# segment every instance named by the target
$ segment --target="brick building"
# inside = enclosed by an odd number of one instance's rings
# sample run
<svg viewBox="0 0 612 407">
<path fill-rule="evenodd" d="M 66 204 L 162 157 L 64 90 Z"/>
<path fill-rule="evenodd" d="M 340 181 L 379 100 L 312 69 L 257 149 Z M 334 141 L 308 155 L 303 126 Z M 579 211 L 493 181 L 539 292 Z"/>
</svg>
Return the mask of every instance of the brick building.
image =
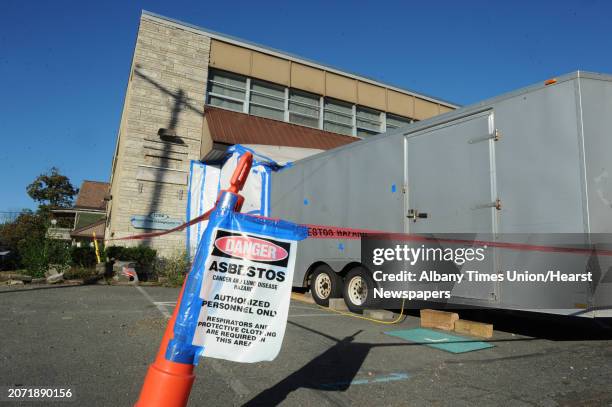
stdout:
<svg viewBox="0 0 612 407">
<path fill-rule="evenodd" d="M 190 161 L 216 158 L 231 144 L 262 144 L 325 149 L 338 146 L 452 110 L 457 106 L 444 101 L 375 81 L 282 52 L 213 32 L 144 11 L 141 18 L 129 76 L 113 162 L 107 210 L 106 238 L 121 237 L 144 232 L 148 229 L 168 228 L 185 220 L 187 188 Z M 177 233 L 144 242 L 166 254 L 184 248 L 185 234 Z"/>
</svg>

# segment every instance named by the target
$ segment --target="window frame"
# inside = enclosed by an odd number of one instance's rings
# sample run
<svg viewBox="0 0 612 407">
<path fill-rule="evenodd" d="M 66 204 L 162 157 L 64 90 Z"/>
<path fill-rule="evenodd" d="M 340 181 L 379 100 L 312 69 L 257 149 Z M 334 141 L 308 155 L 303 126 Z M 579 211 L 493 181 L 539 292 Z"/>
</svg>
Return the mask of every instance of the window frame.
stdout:
<svg viewBox="0 0 612 407">
<path fill-rule="evenodd" d="M 206 103 L 216 107 L 234 111 L 236 110 L 216 105 L 211 102 L 211 98 L 215 98 L 240 103 L 242 106 L 242 112 L 244 112 L 247 98 L 249 93 L 248 88 L 250 82 L 248 77 L 230 72 L 220 70 L 216 70 L 209 73 L 209 77 L 217 74 L 221 76 L 225 75 L 227 77 L 241 80 L 244 79 L 245 89 L 235 85 L 221 82 L 208 78 L 207 82 Z M 217 93 L 211 90 L 213 86 L 211 84 L 227 89 L 244 92 L 245 100 L 242 100 L 236 97 Z"/>
<path fill-rule="evenodd" d="M 369 132 L 373 135 L 382 133 L 402 127 L 394 124 L 389 125 L 388 119 L 405 120 L 407 125 L 416 121 L 412 118 L 333 98 L 282 85 L 219 69 L 210 68 L 207 81 L 205 98 L 206 104 L 215 107 L 279 121 L 302 126 L 359 138 L 369 137 L 364 135 L 359 135 L 359 132 Z M 244 100 L 233 96 L 223 95 L 212 91 L 213 86 L 216 86 L 244 93 Z M 282 119 L 258 114 L 251 113 L 251 105 L 278 112 Z M 212 98 L 223 100 L 243 105 L 241 110 L 233 109 L 229 107 L 216 105 L 211 102 Z M 251 101 L 253 94 L 278 101 L 280 106 L 273 106 L 257 101 Z M 245 87 L 223 82 L 213 79 L 215 75 L 223 76 L 240 81 Z M 259 84 L 277 89 L 280 94 L 271 94 L 261 90 L 252 90 L 253 86 Z M 317 116 L 291 110 L 292 104 L 316 111 Z M 291 95 L 303 95 L 312 100 L 313 104 L 291 99 Z M 360 111 L 376 113 L 380 116 L 378 120 L 358 115 Z M 347 130 L 345 133 L 326 129 L 327 122 L 333 126 L 338 126 Z M 312 126 L 301 122 L 291 121 L 292 117 L 299 117 L 312 121 Z M 325 117 L 328 112 L 346 119 L 346 122 Z M 345 107 L 347 111 L 335 110 L 333 104 Z M 372 126 L 362 126 L 363 122 Z"/>
<path fill-rule="evenodd" d="M 303 126 L 318 129 L 320 129 L 321 118 L 322 114 L 320 104 L 320 96 L 315 94 L 297 89 L 287 88 L 287 100 L 286 121 L 289 123 Z M 312 115 L 291 110 L 292 105 L 302 106 L 303 107 L 315 111 L 317 115 Z M 317 124 L 310 125 L 299 122 L 292 121 L 292 116 L 295 116 L 303 118 L 307 120 L 311 120 Z M 301 95 L 312 100 L 313 104 L 308 103 L 296 100 L 292 100 L 292 95 Z"/>
<path fill-rule="evenodd" d="M 357 137 L 363 138 L 383 133 L 385 131 L 384 122 L 384 118 L 385 112 L 365 106 L 357 105 L 355 114 L 356 121 L 355 125 L 356 127 L 355 131 Z M 367 113 L 374 114 L 378 115 L 378 120 L 373 119 L 369 117 L 359 116 L 360 111 Z M 364 122 L 370 124 L 377 129 L 366 127 L 359 124 Z M 358 135 L 360 131 L 370 133 L 366 136 Z"/>
<path fill-rule="evenodd" d="M 399 126 L 392 124 L 389 127 L 389 119 L 394 119 L 399 121 L 404 120 L 408 121 L 403 125 L 408 125 L 413 123 L 416 121 L 415 120 L 409 117 L 396 114 L 390 113 L 387 112 L 385 116 L 385 131 L 388 131 L 403 127 L 404 126 Z"/>
<path fill-rule="evenodd" d="M 250 82 L 248 106 L 248 114 L 268 118 L 274 120 L 279 120 L 275 118 L 266 116 L 258 115 L 251 113 L 251 106 L 254 106 L 275 111 L 280 112 L 283 118 L 285 117 L 285 108 L 286 92 L 284 86 L 256 79 L 251 79 Z M 261 96 L 265 98 L 274 99 L 282 103 L 283 107 L 272 106 L 264 103 L 252 100 L 252 95 Z M 278 91 L 282 90 L 283 96 L 274 95 L 260 90 L 254 90 L 253 85 L 259 85 L 263 87 L 268 86 L 271 88 L 276 88 Z"/>
</svg>

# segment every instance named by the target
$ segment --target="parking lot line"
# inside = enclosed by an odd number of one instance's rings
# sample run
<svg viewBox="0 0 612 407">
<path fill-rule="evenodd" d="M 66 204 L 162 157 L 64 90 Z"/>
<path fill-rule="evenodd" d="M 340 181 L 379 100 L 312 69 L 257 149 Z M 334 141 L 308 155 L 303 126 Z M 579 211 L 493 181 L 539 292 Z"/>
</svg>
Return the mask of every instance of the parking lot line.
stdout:
<svg viewBox="0 0 612 407">
<path fill-rule="evenodd" d="M 214 372 L 221 377 L 221 378 L 232 390 L 236 394 L 241 397 L 247 396 L 250 392 L 249 388 L 237 378 L 231 378 L 233 376 L 229 370 L 222 366 L 221 362 L 208 358 L 206 364 L 206 365 L 211 367 Z M 171 315 L 166 308 L 166 306 L 175 306 L 176 302 L 165 301 L 167 302 L 159 301 L 155 301 L 142 287 L 136 286 L 136 289 L 141 292 L 146 299 L 154 305 L 165 318 L 169 319 Z"/>
<path fill-rule="evenodd" d="M 311 306 L 304 306 L 294 305 L 294 303 L 291 303 L 290 308 L 295 309 L 301 309 L 312 310 L 316 310 L 316 308 Z"/>
<path fill-rule="evenodd" d="M 170 319 L 171 315 L 167 310 L 165 307 L 160 304 L 155 302 L 153 298 L 141 287 L 136 285 L 136 289 L 150 302 L 156 307 L 165 318 Z"/>
</svg>

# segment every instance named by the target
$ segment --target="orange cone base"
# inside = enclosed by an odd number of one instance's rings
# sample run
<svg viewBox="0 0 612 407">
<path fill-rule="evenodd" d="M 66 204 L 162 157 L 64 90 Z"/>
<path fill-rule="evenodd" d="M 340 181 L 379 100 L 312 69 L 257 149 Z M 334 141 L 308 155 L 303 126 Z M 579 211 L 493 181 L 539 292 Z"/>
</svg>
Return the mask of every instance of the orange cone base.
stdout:
<svg viewBox="0 0 612 407">
<path fill-rule="evenodd" d="M 187 405 L 189 396 L 195 377 L 193 370 L 194 366 L 190 364 L 184 364 L 158 359 L 150 367 L 147 373 L 136 407 L 183 407 Z"/>
</svg>

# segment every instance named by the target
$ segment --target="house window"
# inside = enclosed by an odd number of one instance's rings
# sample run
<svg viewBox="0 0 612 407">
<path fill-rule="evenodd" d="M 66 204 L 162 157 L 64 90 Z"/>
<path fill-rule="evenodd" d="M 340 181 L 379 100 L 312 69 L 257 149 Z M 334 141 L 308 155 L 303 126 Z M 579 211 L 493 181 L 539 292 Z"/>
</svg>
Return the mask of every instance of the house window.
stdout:
<svg viewBox="0 0 612 407">
<path fill-rule="evenodd" d="M 252 80 L 251 85 L 249 107 L 249 113 L 255 115 L 278 120 L 284 120 L 285 102 L 285 92 L 284 87 L 260 81 Z"/>
<path fill-rule="evenodd" d="M 320 107 L 320 97 L 314 94 L 294 90 L 290 90 L 289 95 L 289 122 L 306 126 L 317 128 L 319 127 Z"/>
<path fill-rule="evenodd" d="M 382 112 L 376 110 L 358 106 L 356 110 L 356 124 L 357 130 L 356 134 L 360 137 L 365 137 L 381 133 L 382 131 Z"/>
<path fill-rule="evenodd" d="M 208 86 L 208 104 L 219 107 L 241 112 L 244 110 L 244 103 L 246 99 L 247 83 L 247 78 L 239 75 L 218 71 L 211 71 Z"/>
<path fill-rule="evenodd" d="M 323 129 L 327 131 L 349 135 L 353 135 L 353 106 L 349 103 L 326 99 L 324 105 L 324 122 Z"/>
<path fill-rule="evenodd" d="M 408 125 L 409 124 L 413 121 L 409 118 L 397 115 L 395 115 L 387 113 L 386 118 L 386 127 L 387 131 L 390 130 Z"/>
</svg>

